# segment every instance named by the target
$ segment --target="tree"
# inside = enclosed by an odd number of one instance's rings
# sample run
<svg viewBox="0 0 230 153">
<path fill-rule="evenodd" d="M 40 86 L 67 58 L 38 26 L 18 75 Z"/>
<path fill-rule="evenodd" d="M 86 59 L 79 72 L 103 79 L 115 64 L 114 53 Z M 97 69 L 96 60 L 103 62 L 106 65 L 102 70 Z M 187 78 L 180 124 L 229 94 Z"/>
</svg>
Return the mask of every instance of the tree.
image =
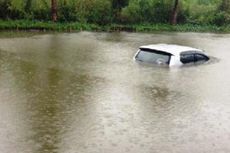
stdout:
<svg viewBox="0 0 230 153">
<path fill-rule="evenodd" d="M 26 11 L 24 12 L 31 13 L 32 0 L 26 0 L 25 3 L 24 9 Z"/>
<path fill-rule="evenodd" d="M 177 24 L 177 18 L 179 6 L 179 0 L 175 0 L 172 12 L 172 13 L 171 17 L 172 15 L 171 20 L 171 24 L 173 25 Z"/>
<path fill-rule="evenodd" d="M 112 8 L 114 12 L 114 17 L 116 21 L 120 21 L 120 16 L 122 8 L 128 5 L 129 1 L 127 0 L 112 0 Z"/>
<path fill-rule="evenodd" d="M 57 0 L 51 0 L 51 20 L 55 22 L 56 20 L 57 22 Z"/>
</svg>

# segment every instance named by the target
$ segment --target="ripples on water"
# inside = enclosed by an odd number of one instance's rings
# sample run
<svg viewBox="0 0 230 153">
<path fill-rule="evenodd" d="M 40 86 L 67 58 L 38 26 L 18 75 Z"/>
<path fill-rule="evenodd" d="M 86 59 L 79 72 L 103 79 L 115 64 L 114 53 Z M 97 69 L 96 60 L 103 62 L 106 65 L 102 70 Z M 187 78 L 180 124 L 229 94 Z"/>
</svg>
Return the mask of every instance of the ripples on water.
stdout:
<svg viewBox="0 0 230 153">
<path fill-rule="evenodd" d="M 192 152 L 196 153 L 203 152 L 230 152 L 229 142 L 230 97 L 230 74 L 228 70 L 230 53 L 228 44 L 230 36 L 219 34 L 179 33 L 146 34 L 136 33 L 101 33 L 81 32 L 69 34 L 65 33 L 51 34 L 29 35 L 0 37 L 0 153 L 7 153 L 86 153 L 129 152 L 136 153 L 169 152 Z M 136 63 L 132 59 L 139 46 L 148 44 L 161 43 L 174 43 L 204 49 L 212 57 L 208 64 L 171 69 Z"/>
</svg>

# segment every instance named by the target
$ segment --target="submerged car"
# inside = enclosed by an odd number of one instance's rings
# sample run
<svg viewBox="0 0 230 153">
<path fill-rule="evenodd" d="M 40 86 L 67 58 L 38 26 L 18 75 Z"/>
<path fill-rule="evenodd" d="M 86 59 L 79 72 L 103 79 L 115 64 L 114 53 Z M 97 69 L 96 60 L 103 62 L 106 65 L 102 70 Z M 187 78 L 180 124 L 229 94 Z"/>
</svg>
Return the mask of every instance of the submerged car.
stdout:
<svg viewBox="0 0 230 153">
<path fill-rule="evenodd" d="M 176 66 L 180 66 L 186 64 L 198 63 L 202 63 L 208 61 L 209 59 L 209 57 L 205 54 L 203 50 L 198 49 L 190 47 L 177 45 L 167 44 L 155 44 L 151 45 L 141 46 L 138 51 L 134 57 L 135 60 L 140 61 L 146 63 L 151 63 L 161 65 Z"/>
</svg>

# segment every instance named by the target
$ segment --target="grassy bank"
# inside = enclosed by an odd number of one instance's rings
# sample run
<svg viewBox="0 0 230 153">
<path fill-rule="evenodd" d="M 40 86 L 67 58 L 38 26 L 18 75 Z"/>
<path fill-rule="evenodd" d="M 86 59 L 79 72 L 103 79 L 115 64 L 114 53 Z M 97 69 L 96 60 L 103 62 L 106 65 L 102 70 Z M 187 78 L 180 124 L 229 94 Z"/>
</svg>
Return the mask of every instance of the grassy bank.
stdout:
<svg viewBox="0 0 230 153">
<path fill-rule="evenodd" d="M 80 31 L 84 30 L 89 31 L 119 31 L 140 32 L 150 32 L 163 31 L 167 31 L 172 32 L 170 31 L 181 32 L 221 32 L 230 33 L 230 26 L 222 26 L 220 27 L 212 25 L 194 25 L 190 24 L 178 25 L 173 26 L 168 24 L 147 24 L 129 25 L 109 24 L 104 26 L 93 24 L 74 22 L 62 23 L 56 22 L 58 23 L 48 22 L 39 21 L 21 20 L 0 20 L 0 30 L 14 30 L 43 31 L 69 31 L 67 32 L 76 31 Z"/>
</svg>

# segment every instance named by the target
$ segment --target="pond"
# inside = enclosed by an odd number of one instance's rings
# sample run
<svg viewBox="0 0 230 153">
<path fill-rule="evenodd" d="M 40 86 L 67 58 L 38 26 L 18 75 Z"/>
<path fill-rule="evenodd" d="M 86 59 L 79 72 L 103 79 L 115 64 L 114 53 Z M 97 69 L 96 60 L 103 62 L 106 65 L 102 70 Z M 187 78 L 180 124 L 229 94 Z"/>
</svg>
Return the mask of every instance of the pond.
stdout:
<svg viewBox="0 0 230 153">
<path fill-rule="evenodd" d="M 89 32 L 67 33 L 38 33 L 32 34 L 24 33 L 14 34 L 5 32 L 0 34 L 0 153 L 151 153 L 155 152 L 166 153 L 183 153 L 187 152 L 196 153 L 214 153 L 221 152 L 226 153 L 230 152 L 230 73 L 229 69 L 230 65 L 230 34 L 192 33 L 128 33 L 124 32 L 118 33 Z M 189 46 L 202 49 L 215 60 L 206 64 L 179 68 L 165 68 L 142 64 L 135 62 L 133 57 L 139 46 L 156 43 L 170 43 Z"/>
</svg>

